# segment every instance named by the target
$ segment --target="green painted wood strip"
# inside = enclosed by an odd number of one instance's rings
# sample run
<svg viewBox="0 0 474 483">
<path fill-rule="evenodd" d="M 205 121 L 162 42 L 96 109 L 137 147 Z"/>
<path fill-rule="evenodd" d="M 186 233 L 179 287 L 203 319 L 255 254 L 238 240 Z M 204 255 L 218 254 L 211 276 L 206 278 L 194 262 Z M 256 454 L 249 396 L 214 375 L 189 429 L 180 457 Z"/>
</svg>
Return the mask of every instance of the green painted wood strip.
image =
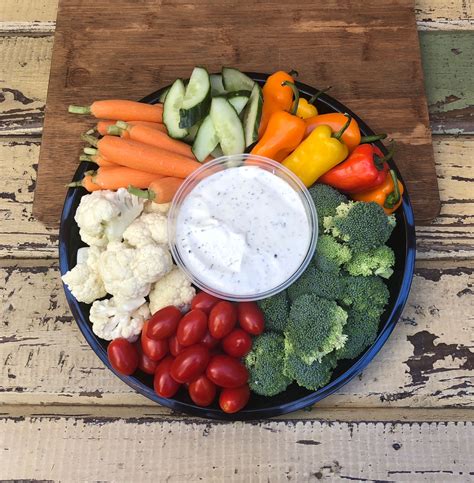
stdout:
<svg viewBox="0 0 474 483">
<path fill-rule="evenodd" d="M 429 107 L 431 125 L 434 134 L 474 134 L 474 31 L 459 31 L 457 32 L 419 32 L 426 91 Z"/>
</svg>

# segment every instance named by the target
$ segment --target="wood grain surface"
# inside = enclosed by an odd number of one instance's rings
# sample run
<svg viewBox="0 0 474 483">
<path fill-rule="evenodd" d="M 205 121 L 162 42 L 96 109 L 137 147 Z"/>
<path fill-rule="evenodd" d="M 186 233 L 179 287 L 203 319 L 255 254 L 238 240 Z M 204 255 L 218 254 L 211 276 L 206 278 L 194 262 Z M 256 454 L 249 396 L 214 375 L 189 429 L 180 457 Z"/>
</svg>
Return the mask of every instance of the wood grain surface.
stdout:
<svg viewBox="0 0 474 483">
<path fill-rule="evenodd" d="M 0 459 L 3 455 L 2 476 L 9 480 L 23 479 L 71 481 L 71 471 L 77 481 L 162 481 L 179 483 L 187 481 L 225 482 L 298 482 L 335 481 L 382 482 L 466 482 L 472 480 L 473 425 L 469 423 L 350 423 L 309 421 L 292 423 L 278 422 L 264 422 L 260 424 L 230 423 L 211 424 L 191 420 L 172 423 L 155 419 L 113 419 L 46 417 L 24 418 L 0 418 L 0 434 L 8 434 L 0 449 Z M 25 451 L 24 440 L 28 443 Z"/>
<path fill-rule="evenodd" d="M 67 104 L 89 104 L 93 99 L 118 97 L 139 98 L 180 76 L 188 77 L 194 64 L 203 64 L 211 71 L 219 70 L 222 65 L 233 65 L 244 70 L 266 72 L 295 67 L 300 73 L 300 80 L 315 86 L 334 85 L 333 95 L 359 114 L 377 132 L 386 132 L 398 141 L 397 162 L 406 179 L 418 222 L 429 222 L 439 213 L 439 202 L 416 27 L 412 0 L 395 0 L 343 3 L 333 0 L 320 4 L 305 0 L 299 0 L 283 8 L 280 2 L 231 1 L 201 2 L 144 0 L 138 9 L 132 0 L 116 0 L 112 9 L 106 0 L 70 0 L 60 2 L 38 176 L 33 213 L 47 224 L 57 223 L 63 201 L 56 194 L 72 176 L 80 149 L 79 133 L 85 130 L 88 121 L 66 114 Z M 250 18 L 265 19 L 265 32 L 261 31 Z M 58 172 L 58 162 L 63 168 Z"/>
<path fill-rule="evenodd" d="M 1 0 L 0 5 L 0 66 L 0 110 L 0 368 L 0 480 L 18 480 L 211 481 L 410 481 L 467 482 L 474 478 L 472 457 L 474 436 L 473 407 L 474 220 L 474 137 L 469 112 L 473 96 L 474 64 L 462 61 L 474 39 L 473 4 L 464 0 L 416 0 L 416 16 L 420 37 L 430 111 L 439 119 L 433 133 L 459 133 L 434 137 L 435 162 L 442 202 L 441 213 L 430 226 L 418 226 L 417 270 L 409 303 L 389 343 L 360 377 L 321 405 L 274 420 L 244 424 L 211 423 L 177 414 L 136 395 L 104 369 L 78 331 L 66 306 L 57 271 L 57 229 L 47 229 L 31 215 L 57 4 L 57 0 Z M 453 95 L 461 99 L 437 107 L 437 101 Z M 451 116 L 451 107 L 456 106 L 457 116 Z M 465 129 L 457 130 L 460 121 Z"/>
</svg>

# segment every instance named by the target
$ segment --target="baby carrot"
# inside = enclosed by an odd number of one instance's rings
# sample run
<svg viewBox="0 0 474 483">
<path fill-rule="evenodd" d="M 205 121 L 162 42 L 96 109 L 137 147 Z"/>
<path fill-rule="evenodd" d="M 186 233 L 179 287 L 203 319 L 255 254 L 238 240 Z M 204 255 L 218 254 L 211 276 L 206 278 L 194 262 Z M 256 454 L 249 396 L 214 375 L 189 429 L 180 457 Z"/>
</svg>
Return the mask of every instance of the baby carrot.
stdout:
<svg viewBox="0 0 474 483">
<path fill-rule="evenodd" d="M 116 163 L 111 162 L 107 160 L 97 152 L 99 151 L 95 148 L 87 147 L 84 150 L 85 155 L 81 155 L 79 159 L 82 161 L 94 162 L 96 164 L 100 166 L 117 166 Z"/>
<path fill-rule="evenodd" d="M 147 188 L 151 182 L 161 177 L 159 175 L 145 172 L 122 166 L 117 165 L 110 167 L 100 167 L 92 176 L 92 181 L 102 189 L 112 190 L 116 190 L 120 188 L 125 188 L 132 184 L 133 185 L 139 188 Z"/>
<path fill-rule="evenodd" d="M 93 181 L 93 172 L 86 172 L 82 180 L 77 181 L 66 185 L 66 186 L 71 188 L 74 187 L 82 187 L 86 189 L 86 190 L 90 192 L 102 189 L 102 188 Z"/>
<path fill-rule="evenodd" d="M 102 100 L 93 102 L 90 106 L 80 106 L 70 105 L 68 109 L 69 113 L 84 114 L 91 114 L 96 118 L 112 120 L 161 122 L 163 121 L 163 104 L 158 104 L 152 105 L 134 101 L 113 99 L 111 100 Z"/>
<path fill-rule="evenodd" d="M 96 126 L 96 130 L 100 135 L 104 136 L 104 135 L 108 134 L 108 128 L 111 126 L 115 125 L 115 121 L 111 120 L 101 120 L 99 121 L 98 121 Z"/>
<path fill-rule="evenodd" d="M 139 197 L 145 198 L 159 204 L 170 202 L 181 185 L 185 181 L 182 179 L 171 177 L 163 177 L 163 178 L 154 180 L 149 186 L 147 190 L 142 190 L 135 186 L 129 186 L 128 191 L 133 194 Z"/>
<path fill-rule="evenodd" d="M 147 144 L 186 156 L 194 160 L 195 159 L 190 146 L 183 142 L 173 139 L 165 133 L 157 130 L 148 126 L 130 123 L 130 124 L 119 121 L 115 125 L 129 134 L 130 139 Z"/>
<path fill-rule="evenodd" d="M 159 132 L 166 133 L 167 135 L 167 130 L 164 124 L 141 121 L 134 121 L 130 122 L 129 121 L 128 125 L 133 126 L 138 125 L 142 126 L 146 126 L 149 128 Z M 125 139 L 129 139 L 130 137 L 129 131 L 128 131 L 120 127 L 116 124 L 121 123 L 127 124 L 121 121 L 117 121 L 117 123 L 108 127 L 106 134 L 120 136 Z"/>
<path fill-rule="evenodd" d="M 105 136 L 99 140 L 83 135 L 83 139 L 94 144 L 98 147 L 100 154 L 108 160 L 124 166 L 152 173 L 173 177 L 184 178 L 200 167 L 200 163 L 180 154 L 174 153 L 167 150 L 128 139 L 119 138 L 114 136 Z"/>
</svg>

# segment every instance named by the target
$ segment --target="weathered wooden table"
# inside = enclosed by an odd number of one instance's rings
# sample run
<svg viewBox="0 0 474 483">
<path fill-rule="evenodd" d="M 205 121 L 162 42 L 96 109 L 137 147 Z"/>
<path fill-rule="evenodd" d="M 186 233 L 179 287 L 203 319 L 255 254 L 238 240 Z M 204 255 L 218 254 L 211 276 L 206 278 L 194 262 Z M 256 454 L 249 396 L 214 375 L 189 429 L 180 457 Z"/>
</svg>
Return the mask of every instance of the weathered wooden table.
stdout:
<svg viewBox="0 0 474 483">
<path fill-rule="evenodd" d="M 411 295 L 399 325 L 384 348 L 360 377 L 309 411 L 257 423 L 218 423 L 189 418 L 154 404 L 129 389 L 105 369 L 81 336 L 67 307 L 60 282 L 57 263 L 57 231 L 46 229 L 31 216 L 31 210 L 56 16 L 57 0 L 0 0 L 0 258 L 2 309 L 0 340 L 0 479 L 82 480 L 233 481 L 311 481 L 319 479 L 369 481 L 466 481 L 474 479 L 473 377 L 474 365 L 474 188 L 474 6 L 467 0 L 417 0 L 417 11 L 442 205 L 441 215 L 429 226 L 418 227 L 418 262 Z"/>
</svg>

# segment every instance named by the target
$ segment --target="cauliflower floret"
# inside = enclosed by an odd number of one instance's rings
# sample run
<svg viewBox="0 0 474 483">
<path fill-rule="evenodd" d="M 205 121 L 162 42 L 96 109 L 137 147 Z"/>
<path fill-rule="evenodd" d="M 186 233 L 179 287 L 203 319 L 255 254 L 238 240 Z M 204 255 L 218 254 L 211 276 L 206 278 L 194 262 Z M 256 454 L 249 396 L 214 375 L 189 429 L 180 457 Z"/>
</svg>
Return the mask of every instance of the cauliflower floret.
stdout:
<svg viewBox="0 0 474 483">
<path fill-rule="evenodd" d="M 94 302 L 91 308 L 89 317 L 93 331 L 97 336 L 105 340 L 112 340 L 118 338 L 124 338 L 133 343 L 137 339 L 142 329 L 144 323 L 150 316 L 149 307 L 144 298 L 138 298 L 119 302 L 114 298 Z"/>
<path fill-rule="evenodd" d="M 171 205 L 171 203 L 165 203 L 159 204 L 152 201 L 146 201 L 145 203 L 143 212 L 146 213 L 160 213 L 166 215 L 168 212 Z"/>
<path fill-rule="evenodd" d="M 80 235 L 82 240 L 89 245 L 105 247 L 109 241 L 117 240 L 121 240 L 124 231 L 143 210 L 144 201 L 136 196 L 131 194 L 123 187 L 116 191 L 99 190 L 82 197 L 81 201 L 76 211 L 75 219 L 80 229 Z"/>
<path fill-rule="evenodd" d="M 101 249 L 95 246 L 80 248 L 77 253 L 77 263 L 75 267 L 62 276 L 62 279 L 78 302 L 91 303 L 95 300 L 102 298 L 107 294 L 101 277 L 98 271 L 98 262 L 101 251 Z"/>
<path fill-rule="evenodd" d="M 155 282 L 168 273 L 172 267 L 171 255 L 167 249 L 158 245 L 149 245 L 139 248 L 134 248 L 120 242 L 110 242 L 106 250 L 100 255 L 99 271 L 104 282 L 105 289 L 116 298 L 122 300 L 134 299 L 147 296 L 151 287 L 151 283 Z"/>
<path fill-rule="evenodd" d="M 171 305 L 177 306 L 180 310 L 184 311 L 188 310 L 191 302 L 196 293 L 190 282 L 182 271 L 175 265 L 170 272 L 154 284 L 149 295 L 150 303 L 150 310 L 152 314 L 164 307 Z"/>
<path fill-rule="evenodd" d="M 159 213 L 154 212 L 152 213 L 144 213 L 131 224 L 128 226 L 123 235 L 124 240 L 134 247 L 140 247 L 151 244 L 167 244 L 168 240 L 167 229 L 167 217 Z"/>
</svg>

